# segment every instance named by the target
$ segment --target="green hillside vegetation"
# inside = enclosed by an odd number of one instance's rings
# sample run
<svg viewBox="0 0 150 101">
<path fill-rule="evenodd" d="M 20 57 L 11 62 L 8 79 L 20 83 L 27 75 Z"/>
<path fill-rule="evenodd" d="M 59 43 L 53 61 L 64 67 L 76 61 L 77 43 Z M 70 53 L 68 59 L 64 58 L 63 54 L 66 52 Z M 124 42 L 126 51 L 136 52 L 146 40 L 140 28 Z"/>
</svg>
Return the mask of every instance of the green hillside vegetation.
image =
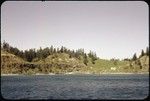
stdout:
<svg viewBox="0 0 150 101">
<path fill-rule="evenodd" d="M 5 51 L 1 50 L 1 72 L 3 73 L 7 73 L 5 74 L 10 73 L 17 73 L 20 71 L 18 70 L 21 65 L 25 63 L 26 62 L 22 59 L 12 54 Z"/>
<path fill-rule="evenodd" d="M 23 51 L 13 47 L 8 44 L 9 43 L 4 42 L 1 46 L 1 73 L 4 74 L 33 74 L 42 73 L 47 74 L 52 73 L 56 74 L 75 73 L 89 74 L 114 73 L 142 73 L 149 72 L 149 48 L 147 47 L 145 53 L 142 49 L 141 55 L 138 57 L 134 54 L 132 59 L 126 59 L 122 60 L 114 59 L 109 60 L 101 59 L 97 56 L 95 52 L 90 51 L 88 54 L 84 52 L 84 49 L 72 50 L 70 50 L 62 46 L 59 50 L 59 48 L 54 48 L 53 46 L 47 47 L 43 49 L 41 48 L 37 50 L 33 49 L 31 49 Z"/>
</svg>

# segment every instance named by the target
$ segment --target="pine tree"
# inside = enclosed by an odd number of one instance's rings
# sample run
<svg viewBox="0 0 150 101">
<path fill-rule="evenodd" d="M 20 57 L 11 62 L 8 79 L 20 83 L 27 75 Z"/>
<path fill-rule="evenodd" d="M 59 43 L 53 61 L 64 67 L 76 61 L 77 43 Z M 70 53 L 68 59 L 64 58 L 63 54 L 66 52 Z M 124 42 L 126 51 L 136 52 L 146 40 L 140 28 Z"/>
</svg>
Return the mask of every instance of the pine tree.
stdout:
<svg viewBox="0 0 150 101">
<path fill-rule="evenodd" d="M 88 62 L 88 61 L 86 53 L 84 55 L 84 61 L 83 61 L 86 66 Z"/>
<path fill-rule="evenodd" d="M 33 49 L 29 49 L 29 51 L 27 50 L 25 50 L 25 57 L 27 61 L 31 62 L 33 59 L 34 58 L 36 57 L 35 50 Z"/>
<path fill-rule="evenodd" d="M 53 53 L 56 53 L 56 48 L 54 48 L 53 51 Z"/>
<path fill-rule="evenodd" d="M 138 57 L 141 57 L 145 55 L 144 50 L 142 48 L 141 55 Z"/>
<path fill-rule="evenodd" d="M 6 42 L 4 40 L 2 47 L 5 51 L 9 52 L 10 50 L 10 45 Z"/>
<path fill-rule="evenodd" d="M 132 60 L 134 61 L 137 60 L 136 52 L 133 56 Z"/>
<path fill-rule="evenodd" d="M 115 58 L 114 63 L 115 67 L 117 64 L 117 60 Z"/>
<path fill-rule="evenodd" d="M 45 58 L 49 55 L 50 55 L 49 48 L 47 47 L 43 49 L 42 53 L 42 57 Z"/>
<path fill-rule="evenodd" d="M 60 51 L 58 47 L 57 49 L 57 53 L 60 53 Z"/>
<path fill-rule="evenodd" d="M 54 54 L 53 53 L 54 50 L 52 45 L 51 44 L 50 50 L 50 54 Z"/>
<path fill-rule="evenodd" d="M 44 58 L 42 57 L 42 53 L 43 49 L 42 50 L 41 46 L 39 50 L 37 50 L 37 57 L 40 59 Z"/>
<path fill-rule="evenodd" d="M 64 51 L 64 47 L 62 46 L 60 50 L 61 53 L 65 52 Z"/>
<path fill-rule="evenodd" d="M 146 55 L 149 56 L 149 47 L 147 47 L 146 50 Z"/>
<path fill-rule="evenodd" d="M 95 64 L 95 60 L 99 59 L 97 57 L 97 56 L 95 52 L 90 51 L 88 54 L 88 55 L 91 59 L 91 61 L 94 65 Z"/>
</svg>

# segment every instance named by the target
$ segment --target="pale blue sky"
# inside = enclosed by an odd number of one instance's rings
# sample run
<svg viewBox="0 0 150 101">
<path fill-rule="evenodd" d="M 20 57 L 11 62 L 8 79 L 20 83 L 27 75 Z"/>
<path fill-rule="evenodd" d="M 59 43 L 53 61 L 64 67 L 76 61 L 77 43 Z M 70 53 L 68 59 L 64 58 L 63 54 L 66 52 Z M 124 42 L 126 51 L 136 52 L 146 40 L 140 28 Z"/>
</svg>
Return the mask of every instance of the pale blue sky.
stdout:
<svg viewBox="0 0 150 101">
<path fill-rule="evenodd" d="M 5 40 L 7 42 L 13 46 L 23 50 L 31 48 L 39 48 L 40 46 L 44 48 L 52 45 L 56 47 L 64 46 L 70 49 L 75 49 L 84 48 L 86 52 L 89 52 L 90 50 L 95 51 L 100 58 L 108 59 L 113 58 L 120 58 L 120 59 L 128 57 L 132 57 L 135 52 L 138 54 L 141 52 L 141 49 L 145 49 L 148 45 L 149 38 L 148 21 L 148 6 L 145 2 L 141 1 L 47 1 L 43 2 L 39 1 L 5 1 L 1 7 L 1 41 Z"/>
</svg>

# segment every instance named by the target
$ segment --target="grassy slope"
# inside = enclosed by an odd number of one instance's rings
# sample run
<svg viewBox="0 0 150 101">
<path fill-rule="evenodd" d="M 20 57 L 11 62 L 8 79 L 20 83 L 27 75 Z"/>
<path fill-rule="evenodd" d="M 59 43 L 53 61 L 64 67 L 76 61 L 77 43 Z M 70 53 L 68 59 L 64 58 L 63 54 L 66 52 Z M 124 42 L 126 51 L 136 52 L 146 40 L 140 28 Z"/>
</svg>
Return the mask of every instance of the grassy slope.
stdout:
<svg viewBox="0 0 150 101">
<path fill-rule="evenodd" d="M 6 59 L 7 63 L 21 63 L 25 62 L 23 59 L 16 56 L 12 54 L 5 51 L 1 50 L 1 54 L 2 60 L 1 61 L 2 63 L 4 59 L 4 62 Z"/>
<path fill-rule="evenodd" d="M 24 64 L 25 62 L 23 59 L 16 56 L 12 54 L 5 51 L 1 50 L 1 73 L 7 73 L 5 74 L 10 73 L 17 73 L 19 71 L 19 67 L 17 67 L 21 64 Z"/>
<path fill-rule="evenodd" d="M 94 73 L 103 72 L 119 72 L 119 70 L 127 65 L 129 63 L 126 61 L 117 61 L 117 62 L 115 65 L 114 61 L 107 60 L 101 59 L 99 59 L 95 61 L 95 64 L 89 63 L 88 66 L 90 67 L 90 71 L 93 71 Z M 111 68 L 116 68 L 116 70 L 111 70 Z"/>
<path fill-rule="evenodd" d="M 96 60 L 94 65 L 91 62 L 91 58 L 88 57 L 88 62 L 89 60 L 87 67 L 83 62 L 83 57 L 79 58 L 81 59 L 74 58 L 70 58 L 68 54 L 64 53 L 59 53 L 51 55 L 44 59 L 34 59 L 33 62 L 30 63 L 25 61 L 22 59 L 14 55 L 4 51 L 1 51 L 1 56 L 2 58 L 1 63 L 4 64 L 5 64 L 5 70 L 1 65 L 2 70 L 2 74 L 4 71 L 4 73 L 11 72 L 15 70 L 17 67 L 13 67 L 14 69 L 12 69 L 10 65 L 9 67 L 8 64 L 18 63 L 19 64 L 23 63 L 32 64 L 38 65 L 38 68 L 31 69 L 30 66 L 28 68 L 26 72 L 32 73 L 41 72 L 45 73 L 46 72 L 61 73 L 70 72 L 95 73 L 104 73 L 121 72 L 145 72 L 149 70 L 149 58 L 148 56 L 144 56 L 139 59 L 141 62 L 143 68 L 141 69 L 140 70 L 139 66 L 134 64 L 134 62 L 132 62 L 133 66 L 131 68 L 129 64 L 131 62 L 127 61 L 117 61 L 115 65 L 114 61 L 107 60 L 101 59 Z M 45 64 L 52 64 L 51 67 L 45 67 Z M 112 68 L 117 68 L 114 70 L 110 69 Z"/>
<path fill-rule="evenodd" d="M 124 60 L 120 61 L 117 61 L 115 65 L 115 62 L 110 60 L 99 59 L 95 61 L 95 64 L 91 64 L 93 63 L 89 62 L 88 65 L 87 71 L 91 71 L 93 73 L 116 73 L 123 72 L 127 73 L 127 72 L 131 73 L 144 72 L 148 72 L 149 70 L 149 58 L 148 56 L 144 56 L 142 57 L 138 59 L 137 58 L 137 62 L 139 60 L 141 63 L 142 67 L 140 69 L 140 66 L 134 63 L 136 62 L 134 61 L 129 62 L 131 61 L 122 61 Z M 130 64 L 131 62 L 132 66 L 131 68 Z M 110 68 L 115 68 L 115 70 L 114 70 Z M 90 59 L 88 60 L 90 61 Z"/>
<path fill-rule="evenodd" d="M 70 58 L 68 54 L 64 53 L 55 53 L 57 54 L 50 55 L 46 58 L 41 60 L 37 59 L 35 59 L 39 61 L 34 61 L 34 63 L 39 64 L 52 64 L 52 68 L 51 71 L 55 73 L 56 72 L 62 73 L 71 72 L 82 71 L 82 69 L 86 67 L 85 64 L 83 64 L 82 60 L 80 60 L 76 58 Z"/>
</svg>

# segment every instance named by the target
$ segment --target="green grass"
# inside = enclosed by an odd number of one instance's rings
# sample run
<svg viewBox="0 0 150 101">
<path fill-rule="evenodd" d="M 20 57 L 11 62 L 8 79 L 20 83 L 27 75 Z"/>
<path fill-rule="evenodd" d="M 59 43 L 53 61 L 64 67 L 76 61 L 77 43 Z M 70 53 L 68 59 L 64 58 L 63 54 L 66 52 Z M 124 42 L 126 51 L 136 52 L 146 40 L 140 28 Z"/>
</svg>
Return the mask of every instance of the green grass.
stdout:
<svg viewBox="0 0 150 101">
<path fill-rule="evenodd" d="M 89 63 L 88 64 L 89 69 L 90 67 L 89 71 L 90 70 L 97 73 L 98 72 L 118 72 L 126 66 L 127 66 L 128 62 L 126 61 L 117 61 L 116 63 L 113 61 L 101 59 L 99 59 L 95 61 L 95 64 Z M 115 70 L 111 70 L 112 67 L 115 67 L 117 69 Z"/>
<path fill-rule="evenodd" d="M 115 61 L 117 62 L 111 60 L 99 59 L 95 61 L 95 65 L 91 62 L 91 58 L 88 57 L 88 65 L 86 66 L 83 62 L 83 58 L 81 55 L 80 59 L 74 57 L 70 58 L 69 55 L 70 54 L 62 53 L 58 53 L 51 55 L 44 59 L 39 59 L 37 58 L 32 61 L 34 62 L 27 62 L 20 58 L 10 53 L 3 51 L 1 51 L 1 62 L 4 66 L 3 67 L 1 66 L 2 73 L 20 73 L 27 74 L 44 73 L 62 73 L 73 72 L 92 73 L 100 73 L 125 72 L 132 72 L 134 73 L 142 71 L 148 71 L 149 67 L 143 67 L 141 70 L 137 64 L 136 66 L 136 64 L 131 67 L 130 68 L 129 61 Z M 147 56 L 140 58 L 142 62 L 142 65 L 146 64 L 145 63 L 149 65 L 149 57 Z M 22 67 L 19 67 L 17 66 L 20 64 L 25 64 L 32 65 L 32 64 L 36 65 L 34 69 L 29 66 L 30 67 L 23 67 L 25 69 L 21 70 Z M 45 66 L 48 64 L 52 64 L 52 68 L 50 65 L 49 67 Z M 111 69 L 112 67 L 117 69 L 113 70 Z M 19 64 L 15 66 L 13 64 L 15 64 L 13 63 Z"/>
</svg>

